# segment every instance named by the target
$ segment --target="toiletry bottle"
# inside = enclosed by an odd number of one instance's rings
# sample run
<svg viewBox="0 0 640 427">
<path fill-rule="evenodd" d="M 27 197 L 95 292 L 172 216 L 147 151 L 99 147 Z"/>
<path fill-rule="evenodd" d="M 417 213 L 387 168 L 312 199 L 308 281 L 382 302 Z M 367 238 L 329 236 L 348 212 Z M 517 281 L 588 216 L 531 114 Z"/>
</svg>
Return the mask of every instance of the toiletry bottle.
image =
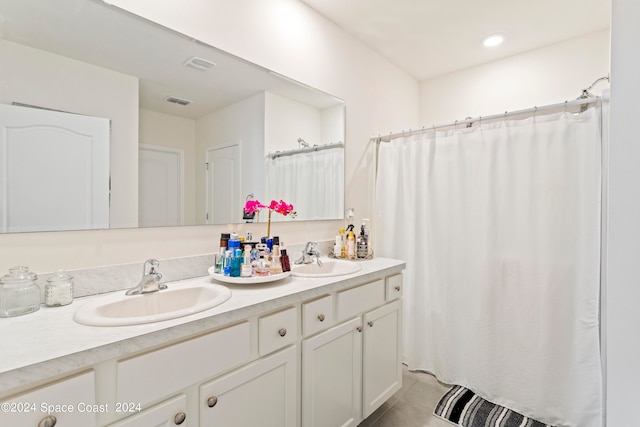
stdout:
<svg viewBox="0 0 640 427">
<path fill-rule="evenodd" d="M 279 246 L 275 245 L 272 254 L 272 260 L 270 266 L 270 274 L 272 275 L 279 274 L 283 273 L 283 271 L 280 259 L 280 251 Z"/>
<path fill-rule="evenodd" d="M 228 247 L 228 242 L 230 238 L 230 234 L 228 233 L 221 233 L 220 244 L 220 253 L 224 255 L 224 254 Z"/>
<path fill-rule="evenodd" d="M 251 257 L 251 245 L 245 245 L 244 254 L 244 260 L 241 266 L 241 272 L 240 276 L 246 278 L 251 277 L 253 272 L 252 270 Z"/>
<path fill-rule="evenodd" d="M 285 272 L 291 271 L 289 256 L 288 256 L 286 247 L 283 244 L 280 248 L 280 254 L 281 252 L 280 260 L 282 267 L 282 271 Z"/>
<path fill-rule="evenodd" d="M 357 241 L 357 248 L 356 252 L 357 258 L 366 258 L 368 255 L 368 237 L 366 231 L 366 227 L 364 223 L 361 226 L 360 234 Z"/>
<path fill-rule="evenodd" d="M 356 257 L 355 235 L 353 231 L 351 229 L 348 233 L 347 242 L 347 258 L 350 259 L 355 259 Z"/>
<path fill-rule="evenodd" d="M 235 254 L 235 249 L 240 249 L 241 247 L 241 243 L 237 233 L 233 231 L 230 235 L 230 238 L 228 242 L 228 249 L 232 251 L 233 254 Z"/>
<path fill-rule="evenodd" d="M 347 258 L 347 246 L 345 237 L 345 231 L 344 229 L 340 229 L 341 241 L 341 253 L 340 257 L 343 258 Z"/>
<path fill-rule="evenodd" d="M 231 260 L 233 256 L 232 255 L 232 251 L 230 250 L 226 250 L 225 252 L 225 256 L 223 262 L 223 272 L 224 276 L 230 276 Z"/>
<path fill-rule="evenodd" d="M 342 239 L 342 230 L 339 230 L 338 233 L 335 238 L 335 242 L 333 250 L 334 256 L 339 259 L 342 255 L 343 242 Z"/>
</svg>

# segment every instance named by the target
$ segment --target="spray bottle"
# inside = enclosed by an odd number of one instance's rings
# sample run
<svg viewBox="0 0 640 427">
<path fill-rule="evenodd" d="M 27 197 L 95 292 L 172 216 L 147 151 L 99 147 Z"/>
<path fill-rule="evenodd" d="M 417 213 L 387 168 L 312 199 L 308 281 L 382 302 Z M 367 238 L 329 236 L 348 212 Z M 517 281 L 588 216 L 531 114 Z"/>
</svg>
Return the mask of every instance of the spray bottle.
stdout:
<svg viewBox="0 0 640 427">
<path fill-rule="evenodd" d="M 346 255 L 347 259 L 355 259 L 356 257 L 356 247 L 355 234 L 353 231 L 354 226 L 353 225 L 349 225 L 347 229 L 347 245 Z"/>
</svg>

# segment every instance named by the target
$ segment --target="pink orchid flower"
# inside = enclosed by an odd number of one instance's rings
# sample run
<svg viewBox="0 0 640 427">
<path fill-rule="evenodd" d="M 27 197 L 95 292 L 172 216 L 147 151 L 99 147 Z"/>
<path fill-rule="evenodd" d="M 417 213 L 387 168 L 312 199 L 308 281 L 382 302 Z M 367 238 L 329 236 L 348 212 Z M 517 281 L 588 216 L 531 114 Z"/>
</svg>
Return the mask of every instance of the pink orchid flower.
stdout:
<svg viewBox="0 0 640 427">
<path fill-rule="evenodd" d="M 287 203 L 282 200 L 278 201 L 272 200 L 268 207 L 257 200 L 248 200 L 245 205 L 244 210 L 247 213 L 251 213 L 256 212 L 260 209 L 267 208 L 272 211 L 274 211 L 285 216 L 289 215 L 294 218 L 296 214 L 293 205 Z"/>
</svg>

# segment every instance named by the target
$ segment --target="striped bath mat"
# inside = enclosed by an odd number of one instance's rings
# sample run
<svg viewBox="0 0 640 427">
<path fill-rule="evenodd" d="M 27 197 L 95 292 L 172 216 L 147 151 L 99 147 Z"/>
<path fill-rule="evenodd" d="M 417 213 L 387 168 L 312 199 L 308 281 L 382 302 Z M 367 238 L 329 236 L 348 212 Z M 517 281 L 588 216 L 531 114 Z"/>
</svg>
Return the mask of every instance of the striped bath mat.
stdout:
<svg viewBox="0 0 640 427">
<path fill-rule="evenodd" d="M 434 411 L 435 415 L 458 426 L 465 427 L 553 427 L 529 418 L 503 407 L 490 402 L 478 396 L 470 390 L 461 386 L 453 386 L 439 401 Z"/>
</svg>

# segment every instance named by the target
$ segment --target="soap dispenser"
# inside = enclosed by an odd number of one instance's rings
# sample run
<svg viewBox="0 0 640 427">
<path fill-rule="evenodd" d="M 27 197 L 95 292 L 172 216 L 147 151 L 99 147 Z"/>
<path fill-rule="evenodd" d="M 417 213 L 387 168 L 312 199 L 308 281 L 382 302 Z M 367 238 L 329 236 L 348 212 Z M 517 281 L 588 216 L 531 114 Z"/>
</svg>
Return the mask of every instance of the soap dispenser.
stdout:
<svg viewBox="0 0 640 427">
<path fill-rule="evenodd" d="M 363 222 L 361 226 L 360 234 L 357 240 L 357 247 L 356 251 L 357 257 L 362 259 L 367 258 L 368 254 L 368 232 L 366 228 L 366 224 Z"/>
</svg>

